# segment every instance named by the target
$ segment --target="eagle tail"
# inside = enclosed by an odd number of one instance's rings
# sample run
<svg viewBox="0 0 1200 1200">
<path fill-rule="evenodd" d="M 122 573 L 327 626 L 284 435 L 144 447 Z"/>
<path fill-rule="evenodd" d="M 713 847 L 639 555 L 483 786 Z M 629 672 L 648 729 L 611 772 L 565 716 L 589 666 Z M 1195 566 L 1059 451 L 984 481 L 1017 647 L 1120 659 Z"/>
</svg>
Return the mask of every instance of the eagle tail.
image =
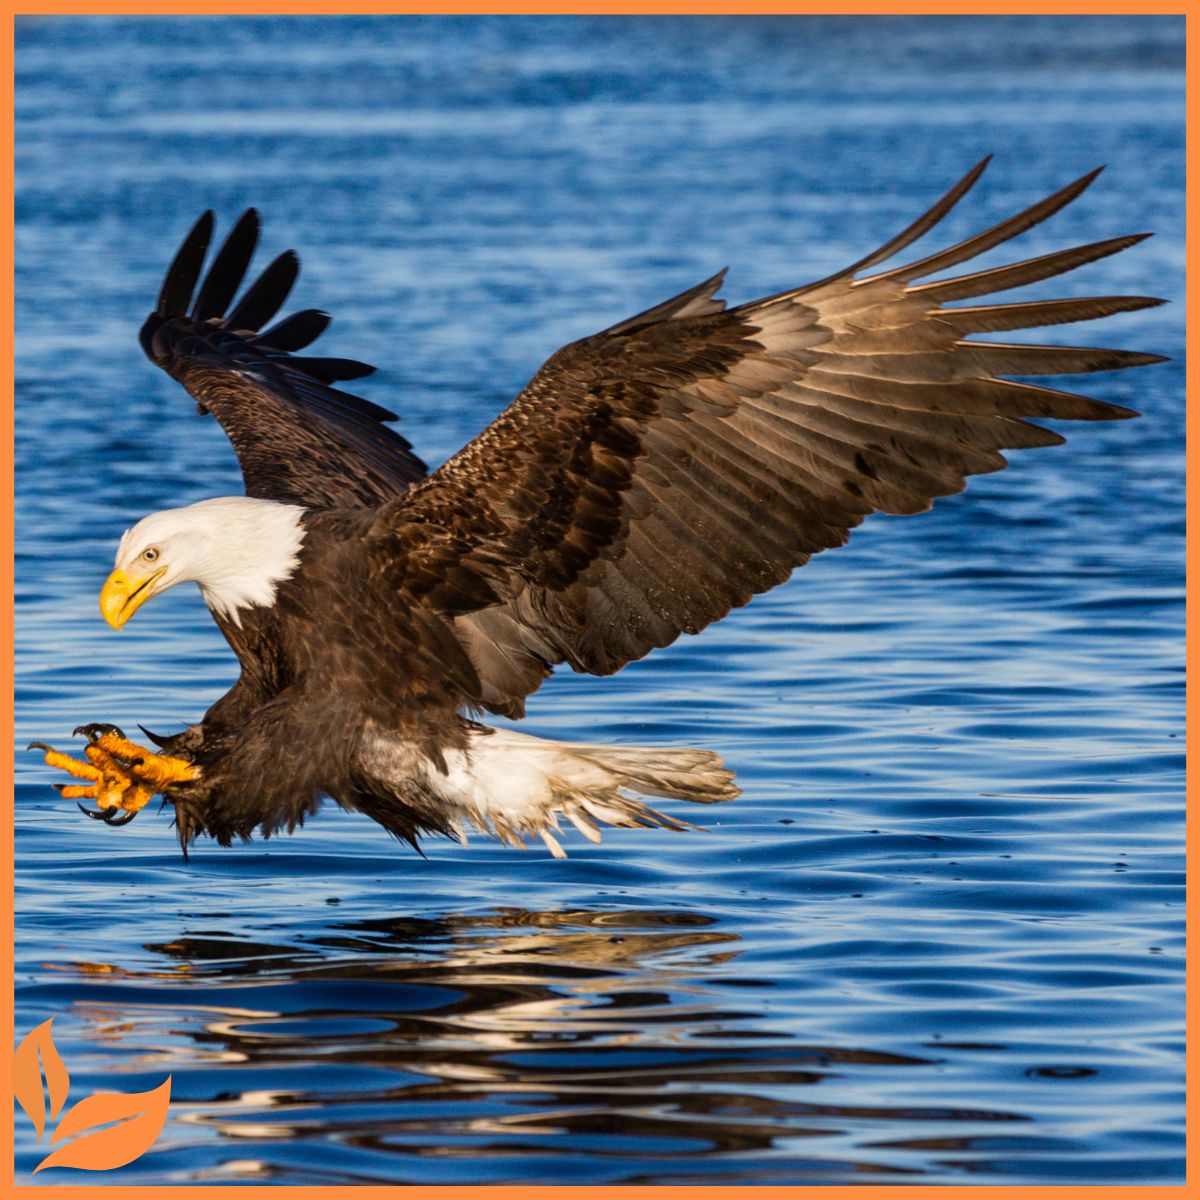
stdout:
<svg viewBox="0 0 1200 1200">
<path fill-rule="evenodd" d="M 577 758 L 597 766 L 611 775 L 615 786 L 649 796 L 683 800 L 699 803 L 716 803 L 735 799 L 740 793 L 733 781 L 733 773 L 726 768 L 720 756 L 711 751 L 692 748 L 669 749 L 596 745 L 565 745 L 561 748 Z"/>
<path fill-rule="evenodd" d="M 695 748 L 660 749 L 556 742 L 504 729 L 480 730 L 467 750 L 446 753 L 446 771 L 429 771 L 424 789 L 439 796 L 449 827 L 465 842 L 468 827 L 495 836 L 509 845 L 523 845 L 528 837 L 540 837 L 555 858 L 567 856 L 555 835 L 564 831 L 564 822 L 595 844 L 601 841 L 600 825 L 684 830 L 698 827 L 658 811 L 639 797 L 659 797 L 707 804 L 733 800 L 740 792 L 718 754 Z"/>
<path fill-rule="evenodd" d="M 691 748 L 667 749 L 560 743 L 549 743 L 556 748 L 555 765 L 546 772 L 546 800 L 530 807 L 528 829 L 539 836 L 556 859 L 567 856 L 554 834 L 560 830 L 559 816 L 596 845 L 602 840 L 599 826 L 661 828 L 677 831 L 696 830 L 698 826 L 658 811 L 637 797 L 657 797 L 709 804 L 733 800 L 739 793 L 732 774 L 715 752 Z"/>
</svg>

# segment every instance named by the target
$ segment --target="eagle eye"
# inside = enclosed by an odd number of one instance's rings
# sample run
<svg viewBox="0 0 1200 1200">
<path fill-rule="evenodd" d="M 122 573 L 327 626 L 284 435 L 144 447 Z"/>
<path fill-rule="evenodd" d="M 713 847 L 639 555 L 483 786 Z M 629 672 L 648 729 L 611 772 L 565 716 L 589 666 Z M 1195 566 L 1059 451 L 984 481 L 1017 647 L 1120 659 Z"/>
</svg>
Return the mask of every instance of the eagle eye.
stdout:
<svg viewBox="0 0 1200 1200">
<path fill-rule="evenodd" d="M 159 557 L 159 552 L 155 547 L 151 547 L 142 552 L 142 558 L 148 562 L 153 562 Z"/>
</svg>

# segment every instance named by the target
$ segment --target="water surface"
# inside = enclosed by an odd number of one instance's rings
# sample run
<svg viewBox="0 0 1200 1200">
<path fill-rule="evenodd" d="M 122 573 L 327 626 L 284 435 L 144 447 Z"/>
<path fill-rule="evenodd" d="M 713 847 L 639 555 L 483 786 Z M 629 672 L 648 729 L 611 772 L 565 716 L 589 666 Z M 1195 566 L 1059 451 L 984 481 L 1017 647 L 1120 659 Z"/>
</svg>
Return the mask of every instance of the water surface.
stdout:
<svg viewBox="0 0 1200 1200">
<path fill-rule="evenodd" d="M 76 1099 L 99 1089 L 147 1090 L 172 1073 L 172 1112 L 160 1144 L 113 1181 L 324 1183 L 1179 1183 L 1182 1178 L 1182 743 L 1183 321 L 1181 303 L 1066 331 L 1062 338 L 1171 354 L 1170 365 L 1079 381 L 1099 397 L 1144 411 L 1141 421 L 1076 429 L 1066 447 L 1031 453 L 918 518 L 881 518 L 728 621 L 605 680 L 555 678 L 531 703 L 530 730 L 571 740 L 706 745 L 725 753 L 745 791 L 698 835 L 614 830 L 599 848 L 573 838 L 569 857 L 432 841 L 423 860 L 368 821 L 328 807 L 298 836 L 180 858 L 167 812 L 109 831 L 57 798 L 36 755 L 18 756 L 17 1027 L 23 1032 L 51 1015 Z M 205 206 L 227 223 L 249 203 L 264 211 L 267 255 L 295 245 L 306 262 L 296 301 L 336 315 L 327 350 L 380 364 L 362 392 L 400 411 L 419 452 L 436 464 L 484 426 L 552 350 L 732 264 L 727 296 L 739 301 L 824 275 L 882 243 L 987 151 L 997 155 L 988 178 L 945 226 L 953 239 L 1014 211 L 1102 161 L 1110 168 L 1085 199 L 1020 241 L 1025 254 L 1146 229 L 1159 237 L 1057 284 L 1057 295 L 1128 292 L 1183 299 L 1182 19 L 596 20 L 591 19 L 29 20 L 19 27 L 17 64 L 18 738 L 60 742 L 87 719 L 171 730 L 197 717 L 234 679 L 236 666 L 194 591 L 156 600 L 117 638 L 100 622 L 95 603 L 120 531 L 147 512 L 241 489 L 221 431 L 141 357 L 134 337 L 179 237 Z M 44 1154 L 18 1117 L 18 1178 Z"/>
</svg>

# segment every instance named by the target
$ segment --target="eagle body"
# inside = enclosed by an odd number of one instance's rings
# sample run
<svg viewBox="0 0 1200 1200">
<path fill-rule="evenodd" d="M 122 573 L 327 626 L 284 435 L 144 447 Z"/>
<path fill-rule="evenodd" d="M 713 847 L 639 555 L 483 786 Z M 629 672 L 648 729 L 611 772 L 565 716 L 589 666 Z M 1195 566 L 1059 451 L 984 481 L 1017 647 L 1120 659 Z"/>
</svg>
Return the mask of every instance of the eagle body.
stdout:
<svg viewBox="0 0 1200 1200">
<path fill-rule="evenodd" d="M 296 828 L 329 796 L 411 843 L 430 831 L 463 840 L 477 830 L 516 844 L 537 835 L 557 857 L 564 824 L 598 842 L 600 824 L 687 828 L 638 797 L 665 797 L 709 804 L 736 796 L 731 775 L 712 751 L 560 744 L 479 723 L 488 711 L 514 719 L 555 666 L 601 676 L 703 627 L 784 580 L 815 553 L 840 545 L 869 513 L 917 514 L 976 474 L 1004 468 L 1002 450 L 1055 445 L 1064 439 L 1028 417 L 1092 421 L 1136 416 L 1130 409 L 1020 379 L 1103 371 L 1159 362 L 1159 356 L 1120 350 L 973 340 L 978 335 L 1088 320 L 1160 303 L 1146 295 L 960 304 L 1049 278 L 1130 247 L 1148 234 L 1122 236 L 981 270 L 947 273 L 1055 214 L 1090 186 L 1096 171 L 962 243 L 871 273 L 935 227 L 980 178 L 984 159 L 900 235 L 832 277 L 729 309 L 716 295 L 724 274 L 553 354 L 504 414 L 432 474 L 389 423 L 395 414 L 335 386 L 372 370 L 356 361 L 299 354 L 328 327 L 327 315 L 306 309 L 269 326 L 298 275 L 298 258 L 285 251 L 239 296 L 259 234 L 257 213 L 244 213 L 205 271 L 214 218 L 206 212 L 182 243 L 140 336 L 144 351 L 225 427 L 242 467 L 247 494 L 150 515 L 124 535 L 100 607 L 118 629 L 148 598 L 177 583 L 194 580 L 242 666 L 238 682 L 191 728 L 157 740 L 162 758 L 104 733 L 77 770 L 107 821 L 118 806 L 131 815 L 157 790 L 172 804 L 183 849 L 202 834 L 221 842 Z"/>
<path fill-rule="evenodd" d="M 180 542 L 194 552 L 183 576 L 196 584 L 243 668 L 238 683 L 207 712 L 199 725 L 156 742 L 170 755 L 186 755 L 203 781 L 178 788 L 172 798 L 185 845 L 203 828 L 225 845 L 235 837 L 248 838 L 270 812 L 272 821 L 292 829 L 314 811 L 325 793 L 349 810 L 363 811 L 414 846 L 420 833 L 434 831 L 462 840 L 468 828 L 485 828 L 514 843 L 535 832 L 557 857 L 564 854 L 550 827 L 561 815 L 592 840 L 600 839 L 596 821 L 686 827 L 622 793 L 621 789 L 701 802 L 729 799 L 735 792 L 717 756 L 701 750 L 654 751 L 558 743 L 481 725 L 460 711 L 465 696 L 482 705 L 482 684 L 451 617 L 429 618 L 415 637 L 404 591 L 405 553 L 395 545 L 393 526 L 368 510 L 311 510 L 267 500 L 229 497 L 154 514 L 125 535 L 129 548 L 153 541 L 173 563 L 183 560 Z M 281 746 L 306 748 L 302 767 L 279 772 L 277 757 Z M 346 596 L 346 578 L 355 580 L 353 594 Z"/>
</svg>

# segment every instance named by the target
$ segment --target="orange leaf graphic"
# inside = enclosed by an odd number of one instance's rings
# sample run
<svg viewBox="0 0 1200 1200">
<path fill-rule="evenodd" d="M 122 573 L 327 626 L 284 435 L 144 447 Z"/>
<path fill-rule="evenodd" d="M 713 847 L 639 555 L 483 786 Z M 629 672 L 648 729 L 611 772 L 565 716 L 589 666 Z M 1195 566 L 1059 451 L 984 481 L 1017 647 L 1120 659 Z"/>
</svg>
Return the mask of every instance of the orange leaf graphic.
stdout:
<svg viewBox="0 0 1200 1200">
<path fill-rule="evenodd" d="M 50 1117 L 56 1118 L 65 1102 L 69 1088 L 69 1078 L 67 1070 L 55 1047 L 51 1033 L 52 1017 L 30 1032 L 22 1041 L 14 1053 L 12 1076 L 14 1093 L 18 1102 L 35 1127 L 37 1140 L 40 1141 L 45 1125 L 46 1109 L 43 1091 L 43 1073 L 50 1101 Z"/>
<path fill-rule="evenodd" d="M 46 1167 L 57 1166 L 89 1170 L 109 1170 L 128 1164 L 149 1149 L 163 1129 L 169 1103 L 171 1076 L 162 1085 L 148 1092 L 127 1094 L 101 1093 L 83 1099 L 67 1111 L 51 1138 L 52 1143 L 76 1133 L 83 1135 L 52 1152 L 34 1169 L 34 1173 Z"/>
</svg>

